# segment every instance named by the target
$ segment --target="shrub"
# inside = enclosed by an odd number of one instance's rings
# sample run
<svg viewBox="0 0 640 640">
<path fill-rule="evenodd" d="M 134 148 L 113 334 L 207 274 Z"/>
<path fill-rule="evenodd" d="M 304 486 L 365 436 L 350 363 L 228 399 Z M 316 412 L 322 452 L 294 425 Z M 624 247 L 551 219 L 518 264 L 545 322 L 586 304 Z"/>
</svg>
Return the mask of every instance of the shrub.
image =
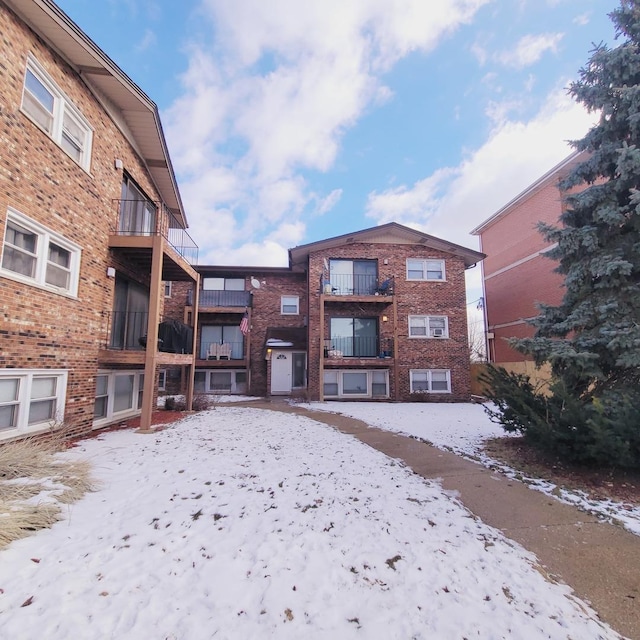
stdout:
<svg viewBox="0 0 640 640">
<path fill-rule="evenodd" d="M 489 387 L 487 395 L 494 405 L 485 405 L 485 410 L 493 421 L 502 425 L 506 432 L 518 432 L 538 448 L 552 452 L 568 461 L 585 465 L 630 468 L 640 466 L 640 390 L 638 385 L 604 388 L 580 394 L 568 388 L 562 380 L 556 379 L 550 386 L 551 394 L 546 395 L 532 386 L 528 377 L 508 372 L 504 368 L 490 366 L 485 375 Z"/>
</svg>

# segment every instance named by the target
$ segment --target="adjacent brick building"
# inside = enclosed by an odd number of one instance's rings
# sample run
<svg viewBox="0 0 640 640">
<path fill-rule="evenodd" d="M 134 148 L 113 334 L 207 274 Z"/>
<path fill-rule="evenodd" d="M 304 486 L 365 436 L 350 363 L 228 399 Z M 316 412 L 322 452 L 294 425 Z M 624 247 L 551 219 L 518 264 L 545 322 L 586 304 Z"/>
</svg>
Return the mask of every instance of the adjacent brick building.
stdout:
<svg viewBox="0 0 640 640">
<path fill-rule="evenodd" d="M 188 304 L 182 313 L 178 309 L 175 317 L 187 321 L 197 315 L 196 391 L 212 393 L 248 393 L 252 395 L 301 395 L 311 399 L 408 400 L 415 394 L 425 392 L 431 399 L 464 401 L 470 398 L 470 385 L 464 271 L 483 258 L 483 254 L 391 222 L 385 225 L 289 249 L 289 268 L 227 267 L 197 267 L 202 283 L 197 295 L 185 285 L 173 289 Z M 245 337 L 239 327 L 245 314 L 250 330 Z"/>
<path fill-rule="evenodd" d="M 556 263 L 545 255 L 552 247 L 537 230 L 539 221 L 556 226 L 565 207 L 559 183 L 585 156 L 581 153 L 574 153 L 543 176 L 478 227 L 471 232 L 480 237 L 480 248 L 487 255 L 482 264 L 487 328 L 488 360 L 515 372 L 536 375 L 532 359 L 511 348 L 508 343 L 509 338 L 531 337 L 535 329 L 526 321 L 538 315 L 539 303 L 558 305 L 563 298 L 563 277 L 554 271 Z"/>
<path fill-rule="evenodd" d="M 186 219 L 160 123 L 157 106 L 50 0 L 1 0 L 0 5 L 0 209 L 0 441 L 45 432 L 61 423 L 74 435 L 142 412 L 142 426 L 150 426 L 158 369 L 169 364 L 185 367 L 187 384 L 193 373 L 194 353 L 161 353 L 158 336 L 166 281 L 198 282 L 198 274 L 190 265 L 198 250 L 186 233 Z"/>
</svg>

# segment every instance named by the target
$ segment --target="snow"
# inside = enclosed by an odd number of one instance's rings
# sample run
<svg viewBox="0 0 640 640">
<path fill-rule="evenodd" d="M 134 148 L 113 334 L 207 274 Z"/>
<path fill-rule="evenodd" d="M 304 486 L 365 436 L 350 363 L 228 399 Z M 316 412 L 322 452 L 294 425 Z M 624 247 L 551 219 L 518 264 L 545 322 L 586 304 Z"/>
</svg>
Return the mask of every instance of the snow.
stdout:
<svg viewBox="0 0 640 640">
<path fill-rule="evenodd" d="M 546 581 L 529 553 L 471 515 L 436 482 L 424 480 L 399 463 L 328 426 L 302 416 L 219 404 L 215 409 L 192 415 L 149 436 L 130 430 L 105 432 L 60 455 L 63 459 L 92 461 L 100 488 L 69 508 L 64 520 L 0 552 L 0 637 L 18 640 L 82 638 L 86 640 L 155 638 L 183 640 L 274 638 L 339 639 L 560 638 L 619 638 L 564 586 Z M 427 418 L 446 419 L 433 406 L 407 405 L 399 415 L 399 405 L 378 406 L 367 420 L 418 427 Z M 480 414 L 458 405 L 448 419 L 464 431 Z"/>
<path fill-rule="evenodd" d="M 611 522 L 616 521 L 632 533 L 640 536 L 640 507 L 612 500 L 594 500 L 584 492 L 560 487 L 552 482 L 526 476 L 489 456 L 483 450 L 483 443 L 488 439 L 507 436 L 500 425 L 491 422 L 481 404 L 419 403 L 404 404 L 390 403 L 370 403 L 318 402 L 304 405 L 308 408 L 344 414 L 361 420 L 372 426 L 411 436 L 430 443 L 439 448 L 457 453 L 526 483 L 533 489 L 540 491 L 560 501 L 577 507 Z"/>
</svg>

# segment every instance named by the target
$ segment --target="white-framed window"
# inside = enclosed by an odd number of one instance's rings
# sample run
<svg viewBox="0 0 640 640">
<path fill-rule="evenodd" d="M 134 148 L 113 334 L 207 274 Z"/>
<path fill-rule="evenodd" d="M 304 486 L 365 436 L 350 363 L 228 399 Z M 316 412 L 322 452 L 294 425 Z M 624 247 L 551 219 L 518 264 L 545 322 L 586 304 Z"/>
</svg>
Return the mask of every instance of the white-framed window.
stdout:
<svg viewBox="0 0 640 640">
<path fill-rule="evenodd" d="M 26 67 L 21 109 L 33 122 L 53 139 L 71 158 L 88 172 L 90 165 L 93 130 L 90 125 L 73 103 L 69 100 L 48 75 L 44 69 L 33 57 L 29 56 Z"/>
<path fill-rule="evenodd" d="M 384 369 L 374 370 L 360 370 L 324 369 L 323 392 L 326 398 L 334 397 L 355 398 L 387 398 L 389 394 L 389 385 L 388 370 Z"/>
<path fill-rule="evenodd" d="M 243 394 L 247 392 L 247 374 L 246 370 L 204 370 L 196 370 L 194 378 L 194 390 L 197 393 L 222 394 Z"/>
<path fill-rule="evenodd" d="M 406 274 L 407 280 L 432 281 L 444 281 L 446 277 L 444 260 L 418 259 L 407 259 L 406 268 Z"/>
<path fill-rule="evenodd" d="M 299 315 L 299 296 L 281 296 L 281 315 Z"/>
<path fill-rule="evenodd" d="M 99 371 L 96 377 L 96 390 L 94 404 L 94 420 L 93 425 L 97 428 L 114 420 L 125 418 L 139 414 L 142 404 L 141 404 L 144 381 L 144 372 L 139 370 L 119 371 Z"/>
<path fill-rule="evenodd" d="M 424 370 L 410 370 L 410 389 L 411 393 L 451 393 L 450 370 L 429 369 Z"/>
<path fill-rule="evenodd" d="M 164 284 L 164 297 L 166 298 L 170 298 L 172 294 L 172 282 L 170 281 L 165 281 Z"/>
<path fill-rule="evenodd" d="M 409 337 L 416 338 L 445 338 L 449 337 L 448 326 L 448 316 L 421 316 L 416 315 L 408 317 L 409 331 Z"/>
<path fill-rule="evenodd" d="M 165 369 L 160 369 L 158 375 L 158 390 L 161 391 L 165 391 L 166 389 L 167 374 L 167 370 Z"/>
<path fill-rule="evenodd" d="M 2 369 L 0 373 L 0 440 L 45 431 L 63 420 L 67 385 L 67 370 L 46 370 Z"/>
<path fill-rule="evenodd" d="M 13 209 L 8 209 L 2 248 L 2 260 L 0 264 L 0 274 L 23 283 L 39 286 L 58 293 L 76 296 L 78 287 L 81 248 L 60 235 Z"/>
</svg>

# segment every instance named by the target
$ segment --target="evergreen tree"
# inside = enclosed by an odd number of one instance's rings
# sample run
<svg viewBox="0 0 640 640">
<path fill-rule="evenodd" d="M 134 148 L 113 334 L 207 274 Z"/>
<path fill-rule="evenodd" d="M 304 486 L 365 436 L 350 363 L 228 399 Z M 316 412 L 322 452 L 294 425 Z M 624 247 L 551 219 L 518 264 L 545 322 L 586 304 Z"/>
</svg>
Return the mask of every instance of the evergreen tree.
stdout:
<svg viewBox="0 0 640 640">
<path fill-rule="evenodd" d="M 553 374 L 552 397 L 546 398 L 533 390 L 526 380 L 492 370 L 489 375 L 494 389 L 490 394 L 499 409 L 489 413 L 507 425 L 532 437 L 576 460 L 640 466 L 640 1 L 621 0 L 620 7 L 610 14 L 621 44 L 613 49 L 601 44 L 595 47 L 588 62 L 568 91 L 589 110 L 600 114 L 599 121 L 582 140 L 572 143 L 577 150 L 586 152 L 585 158 L 559 186 L 568 193 L 560 227 L 538 226 L 547 240 L 558 244 L 548 255 L 558 261 L 557 271 L 565 276 L 565 294 L 560 306 L 541 306 L 541 315 L 532 322 L 537 329 L 534 338 L 512 341 L 516 349 L 534 356 L 536 363 L 550 362 Z"/>
</svg>

